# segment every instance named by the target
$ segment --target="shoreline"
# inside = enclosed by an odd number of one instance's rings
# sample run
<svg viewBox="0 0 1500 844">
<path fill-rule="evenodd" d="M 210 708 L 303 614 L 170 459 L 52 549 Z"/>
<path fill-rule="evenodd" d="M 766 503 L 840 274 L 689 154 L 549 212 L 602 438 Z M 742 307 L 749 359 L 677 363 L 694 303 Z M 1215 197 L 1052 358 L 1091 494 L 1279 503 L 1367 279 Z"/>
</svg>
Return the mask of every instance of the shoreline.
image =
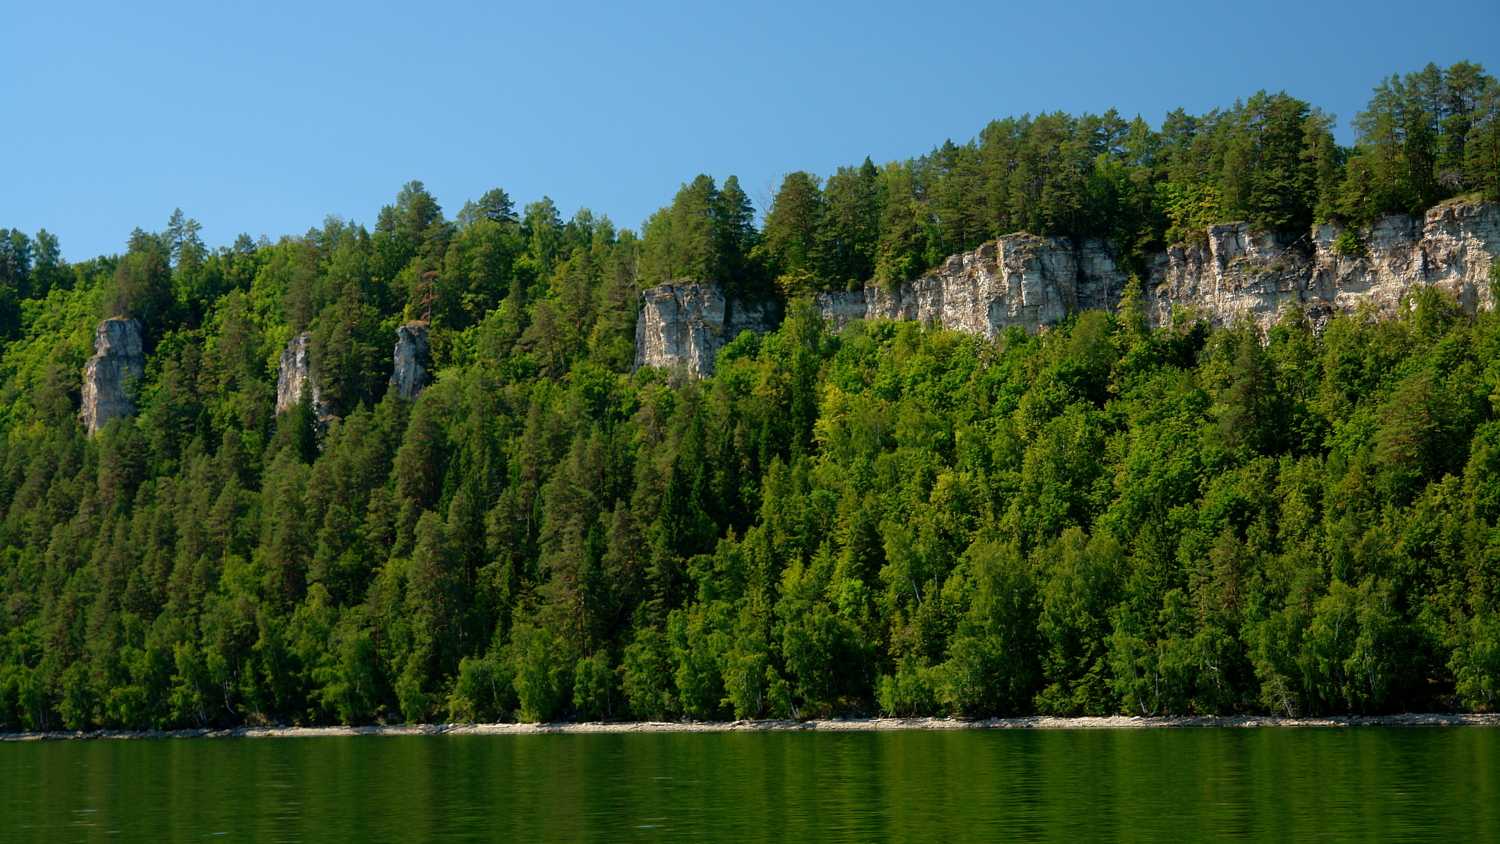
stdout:
<svg viewBox="0 0 1500 844">
<path fill-rule="evenodd" d="M 0 733 L 0 742 L 79 740 L 135 740 L 205 738 L 303 738 L 373 736 L 429 736 L 450 735 L 497 736 L 563 734 L 833 732 L 946 731 L 973 730 L 1114 730 L 1212 728 L 1228 729 L 1269 728 L 1449 727 L 1461 726 L 1500 727 L 1500 713 L 1411 713 L 1379 716 L 1290 717 L 1247 715 L 1225 716 L 1035 716 L 983 719 L 931 718 L 872 718 L 704 722 L 557 722 L 537 724 L 503 723 L 448 723 L 405 725 L 239 727 L 219 729 L 59 731 Z"/>
</svg>

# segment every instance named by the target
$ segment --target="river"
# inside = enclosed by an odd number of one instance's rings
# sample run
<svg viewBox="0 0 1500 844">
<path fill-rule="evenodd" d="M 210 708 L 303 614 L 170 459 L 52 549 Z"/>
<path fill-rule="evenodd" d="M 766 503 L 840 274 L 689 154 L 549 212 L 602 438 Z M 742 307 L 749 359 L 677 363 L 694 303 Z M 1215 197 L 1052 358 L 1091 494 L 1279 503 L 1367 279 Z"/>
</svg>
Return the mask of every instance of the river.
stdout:
<svg viewBox="0 0 1500 844">
<path fill-rule="evenodd" d="M 55 741 L 0 744 L 0 841 L 659 841 L 898 841 L 1290 839 L 1500 840 L 1500 730 L 1485 728 L 1364 728 L 1340 729 L 1220 729 L 446 736 Z"/>
</svg>

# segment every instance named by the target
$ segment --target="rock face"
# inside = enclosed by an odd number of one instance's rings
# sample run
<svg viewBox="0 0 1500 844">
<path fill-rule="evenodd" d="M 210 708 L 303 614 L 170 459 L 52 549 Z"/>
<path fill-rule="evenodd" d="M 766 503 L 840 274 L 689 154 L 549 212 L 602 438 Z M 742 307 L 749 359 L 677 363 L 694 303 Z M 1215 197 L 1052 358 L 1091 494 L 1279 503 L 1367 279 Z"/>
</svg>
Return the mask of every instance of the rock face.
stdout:
<svg viewBox="0 0 1500 844">
<path fill-rule="evenodd" d="M 702 377 L 712 374 L 716 352 L 745 329 L 760 333 L 774 330 L 781 320 L 780 304 L 774 301 L 744 302 L 726 297 L 716 284 L 671 283 L 644 290 L 636 329 L 636 367 L 651 366 L 683 370 L 691 376 Z"/>
<path fill-rule="evenodd" d="M 992 338 L 1015 324 L 1033 330 L 1058 321 L 1076 310 L 1113 307 L 1126 281 L 1106 243 L 1090 239 L 1077 244 L 1065 238 L 1045 238 L 1015 233 L 948 259 L 942 267 L 892 290 L 875 284 L 854 292 L 819 294 L 814 301 L 826 320 L 837 329 L 855 319 L 913 320 Z"/>
<path fill-rule="evenodd" d="M 430 357 L 426 322 L 412 322 L 397 327 L 397 340 L 393 353 L 393 369 L 390 383 L 395 386 L 400 397 L 408 401 L 414 400 L 429 380 Z"/>
<path fill-rule="evenodd" d="M 1336 311 L 1352 311 L 1366 301 L 1382 314 L 1393 314 L 1404 297 L 1416 287 L 1431 286 L 1445 291 L 1469 312 L 1495 307 L 1489 280 L 1490 265 L 1500 254 L 1500 206 L 1487 203 L 1451 202 L 1430 209 L 1421 219 L 1393 214 L 1353 233 L 1352 248 L 1343 253 L 1336 245 L 1344 231 L 1333 225 L 1318 225 L 1307 236 L 1296 238 L 1253 232 L 1243 223 L 1210 227 L 1205 244 L 1173 247 L 1153 264 L 1148 298 L 1154 322 L 1168 322 L 1174 306 L 1192 307 L 1219 324 L 1248 318 L 1264 328 L 1275 322 L 1283 308 L 1294 303 L 1319 320 Z"/>
<path fill-rule="evenodd" d="M 1175 245 L 1154 260 L 1145 294 L 1153 323 L 1168 323 L 1176 306 L 1191 308 L 1220 324 L 1247 318 L 1272 320 L 1283 305 L 1300 301 L 1311 266 L 1305 240 L 1252 231 L 1246 223 L 1231 223 L 1208 228 L 1206 241 L 1190 245 Z"/>
<path fill-rule="evenodd" d="M 303 331 L 290 340 L 280 356 L 277 387 L 276 414 L 281 414 L 297 406 L 306 392 L 315 416 L 322 424 L 331 417 L 331 410 L 322 399 L 311 370 L 310 357 L 311 334 Z"/>
<path fill-rule="evenodd" d="M 1336 306 L 1350 308 L 1363 298 L 1371 299 L 1382 311 L 1393 311 L 1409 289 L 1426 283 L 1448 293 L 1468 312 L 1496 306 L 1489 276 L 1491 266 L 1500 254 L 1500 205 L 1456 202 L 1432 207 L 1421 220 L 1405 216 L 1384 217 L 1360 235 L 1365 248 L 1350 256 L 1338 256 L 1331 244 L 1340 232 L 1332 227 L 1319 227 L 1313 234 L 1316 250 L 1315 291 Z"/>
<path fill-rule="evenodd" d="M 80 417 L 89 434 L 94 434 L 114 419 L 134 415 L 135 407 L 129 393 L 130 386 L 144 375 L 144 357 L 141 325 L 136 319 L 115 317 L 100 322 L 95 333 L 95 353 L 86 364 L 83 375 Z"/>
<path fill-rule="evenodd" d="M 1179 307 L 1221 324 L 1250 320 L 1266 329 L 1286 307 L 1297 305 L 1319 324 L 1336 311 L 1350 311 L 1367 302 L 1382 313 L 1393 313 L 1409 291 L 1426 284 L 1447 292 L 1467 311 L 1496 306 L 1488 274 L 1500 252 L 1500 204 L 1451 201 L 1430 210 L 1421 219 L 1400 215 L 1385 217 L 1341 240 L 1348 248 L 1339 250 L 1341 229 L 1325 224 L 1300 237 L 1256 231 L 1243 222 L 1212 226 L 1200 243 L 1173 246 L 1152 260 L 1143 291 L 1149 315 L 1156 325 L 1168 324 Z M 993 338 L 1013 325 L 1036 331 L 1078 310 L 1116 307 L 1128 279 L 1107 242 L 1013 234 L 949 258 L 942 267 L 892 289 L 873 284 L 854 292 L 818 294 L 814 303 L 834 330 L 858 319 L 912 320 Z M 742 329 L 769 331 L 779 322 L 779 312 L 770 307 L 727 303 L 714 285 L 678 283 L 645 290 L 637 330 L 637 365 L 680 367 L 700 377 L 711 372 L 713 352 Z"/>
</svg>

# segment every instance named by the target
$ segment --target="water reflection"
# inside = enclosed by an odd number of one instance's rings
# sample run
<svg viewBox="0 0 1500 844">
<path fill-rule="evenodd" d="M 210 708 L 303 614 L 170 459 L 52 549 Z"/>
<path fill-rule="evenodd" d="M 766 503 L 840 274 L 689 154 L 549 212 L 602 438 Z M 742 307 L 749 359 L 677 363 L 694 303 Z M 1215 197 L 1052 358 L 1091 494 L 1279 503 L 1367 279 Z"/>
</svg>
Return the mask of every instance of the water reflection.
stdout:
<svg viewBox="0 0 1500 844">
<path fill-rule="evenodd" d="M 0 745 L 0 841 L 227 839 L 265 841 L 511 840 L 604 841 L 632 840 L 849 841 L 1376 838 L 1500 840 L 1496 780 L 1500 768 L 1500 729 L 1343 729 L 800 734 L 650 734 L 64 742 Z"/>
</svg>

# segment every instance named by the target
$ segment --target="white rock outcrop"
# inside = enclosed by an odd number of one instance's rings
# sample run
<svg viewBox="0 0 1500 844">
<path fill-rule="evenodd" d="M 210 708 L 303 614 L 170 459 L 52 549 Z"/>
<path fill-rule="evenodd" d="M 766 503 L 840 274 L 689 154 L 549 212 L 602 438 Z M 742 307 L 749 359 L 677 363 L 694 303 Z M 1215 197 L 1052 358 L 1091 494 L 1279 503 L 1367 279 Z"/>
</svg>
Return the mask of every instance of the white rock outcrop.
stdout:
<svg viewBox="0 0 1500 844">
<path fill-rule="evenodd" d="M 321 397 L 319 388 L 313 375 L 310 356 L 311 336 L 310 332 L 301 332 L 289 340 L 280 357 L 278 372 L 276 411 L 278 415 L 296 407 L 305 394 L 320 425 L 325 425 L 332 417 L 332 411 Z"/>
<path fill-rule="evenodd" d="M 690 375 L 702 378 L 712 373 L 718 350 L 745 330 L 760 332 L 774 330 L 780 322 L 780 307 L 775 301 L 745 302 L 726 297 L 718 285 L 694 283 L 670 283 L 651 288 L 643 292 L 636 328 L 636 367 L 649 366 L 683 370 Z"/>
<path fill-rule="evenodd" d="M 1297 306 L 1319 323 L 1336 311 L 1351 311 L 1367 303 L 1381 313 L 1392 313 L 1413 289 L 1426 285 L 1445 291 L 1469 312 L 1496 306 L 1489 273 L 1500 252 L 1500 204 L 1454 201 L 1430 209 L 1421 219 L 1400 215 L 1387 216 L 1345 238 L 1338 226 L 1322 225 L 1302 236 L 1256 231 L 1244 222 L 1210 226 L 1201 242 L 1173 246 L 1151 260 L 1143 292 L 1152 322 L 1167 325 L 1180 308 L 1219 324 L 1249 320 L 1268 328 L 1288 306 Z M 912 320 L 992 338 L 1014 325 L 1036 331 L 1080 310 L 1115 308 L 1128 280 L 1108 243 L 1040 237 L 1024 234 L 1008 235 L 947 259 L 943 266 L 891 289 L 874 283 L 856 291 L 817 294 L 814 303 L 833 330 L 859 319 Z M 728 303 L 715 285 L 675 283 L 645 290 L 637 330 L 637 366 L 681 367 L 700 377 L 712 371 L 713 353 L 741 330 L 770 331 L 779 323 L 779 311 L 769 304 Z"/>
<path fill-rule="evenodd" d="M 873 284 L 854 292 L 818 294 L 814 301 L 826 321 L 837 329 L 855 319 L 913 320 L 992 338 L 1015 324 L 1032 330 L 1058 321 L 1076 310 L 1114 307 L 1126 281 L 1106 243 L 1090 239 L 1077 245 L 1065 238 L 1045 238 L 1015 233 L 949 258 L 942 267 L 892 289 Z"/>
<path fill-rule="evenodd" d="M 1319 225 L 1301 239 L 1256 232 L 1242 223 L 1210 227 L 1206 243 L 1173 247 L 1153 264 L 1148 294 L 1154 322 L 1167 322 L 1174 307 L 1190 308 L 1220 324 L 1249 318 L 1264 328 L 1275 322 L 1283 308 L 1296 303 L 1313 316 L 1353 310 L 1367 303 L 1383 314 L 1392 314 L 1410 291 L 1424 285 L 1445 291 L 1468 312 L 1495 306 L 1488 275 L 1493 261 L 1500 256 L 1500 206 L 1489 203 L 1451 202 L 1431 208 L 1421 219 L 1391 214 L 1353 233 L 1344 252 L 1337 245 L 1344 231 L 1335 225 Z"/>
<path fill-rule="evenodd" d="M 428 382 L 431 363 L 428 339 L 428 325 L 424 322 L 410 322 L 397 327 L 397 340 L 393 350 L 393 368 L 389 383 L 395 386 L 400 397 L 408 401 L 414 400 Z"/>
<path fill-rule="evenodd" d="M 80 418 L 89 434 L 95 434 L 112 420 L 134 414 L 136 410 L 131 394 L 132 386 L 143 377 L 145 365 L 141 324 L 133 318 L 114 317 L 99 322 L 95 333 L 94 354 L 85 365 L 81 395 Z"/>
</svg>

